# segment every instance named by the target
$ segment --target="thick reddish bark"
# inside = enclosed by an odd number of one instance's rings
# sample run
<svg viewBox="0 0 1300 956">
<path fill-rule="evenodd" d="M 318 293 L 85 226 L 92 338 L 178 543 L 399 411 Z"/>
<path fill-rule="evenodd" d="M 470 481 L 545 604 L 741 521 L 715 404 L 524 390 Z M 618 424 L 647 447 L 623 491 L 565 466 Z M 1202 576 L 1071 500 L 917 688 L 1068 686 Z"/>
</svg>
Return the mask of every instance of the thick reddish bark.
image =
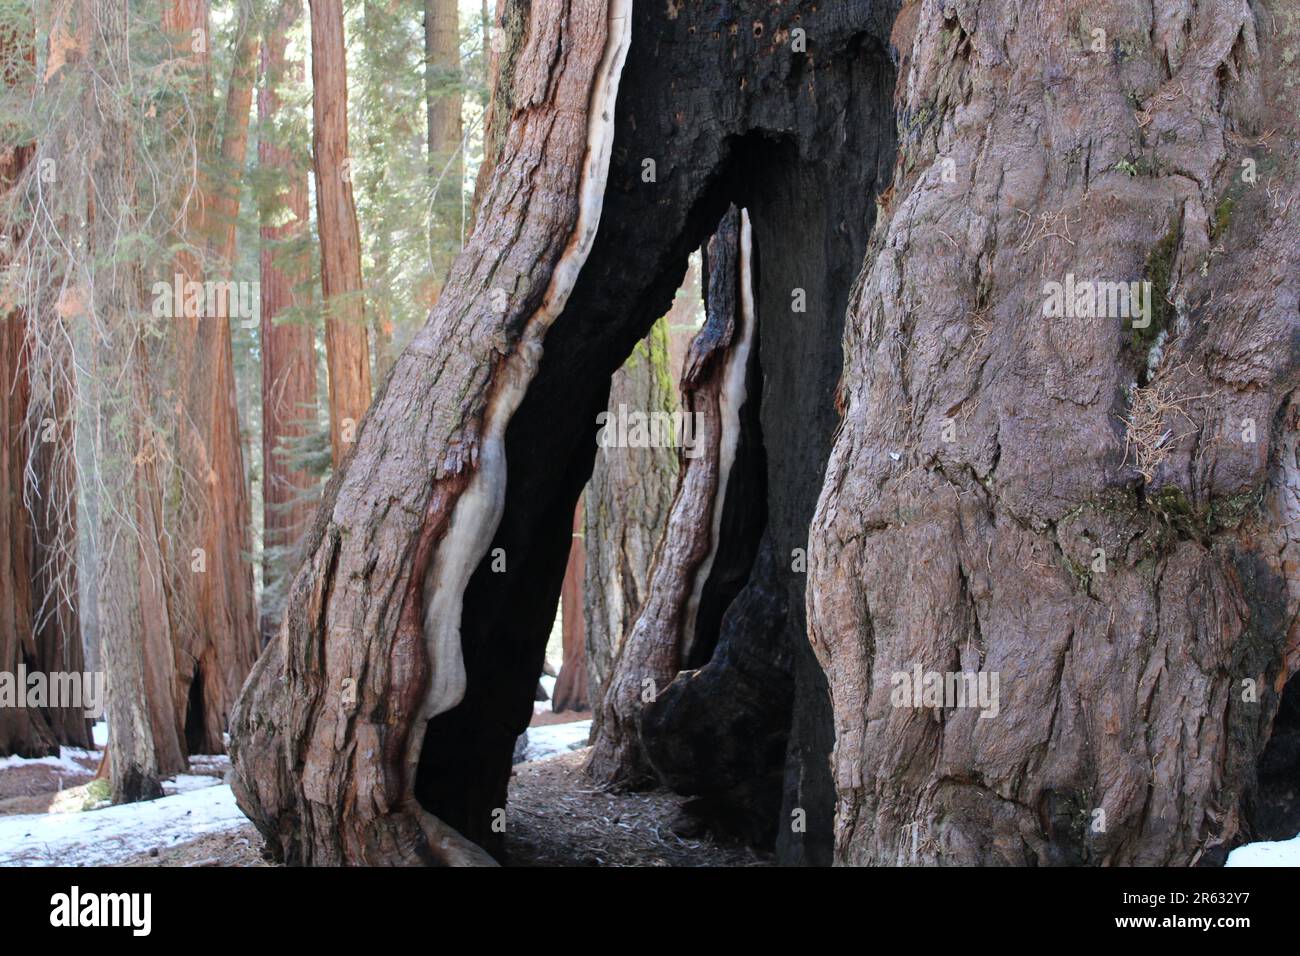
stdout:
<svg viewBox="0 0 1300 956">
<path fill-rule="evenodd" d="M 332 456 L 336 468 L 355 442 L 357 430 L 371 400 L 370 365 L 362 286 L 360 240 L 351 180 L 351 162 L 348 151 L 346 58 L 341 0 L 311 0 L 312 81 L 313 85 L 313 145 L 323 301 L 326 312 L 326 343 Z"/>
<path fill-rule="evenodd" d="M 63 325 L 46 296 L 22 309 L 11 299 L 15 289 L 7 283 L 0 302 L 0 498 L 0 671 L 16 682 L 19 674 L 81 672 L 84 667 L 77 598 L 75 468 L 73 462 L 73 416 L 68 352 L 64 347 L 41 358 L 55 367 L 32 369 L 31 321 Z M 84 708 L 60 706 L 8 706 L 0 707 L 0 755 L 40 756 L 57 753 L 60 744 L 87 746 L 91 740 Z M 19 199 L 36 153 L 35 143 L 11 145 L 0 158 L 0 206 L 6 218 L 1 220 L 0 268 L 8 272 L 12 251 L 23 242 L 25 226 L 6 217 L 24 208 Z M 0 35 L 0 57 L 6 91 L 32 83 L 35 47 L 31 37 L 8 25 Z M 69 330 L 62 327 L 48 336 L 54 340 Z"/>
<path fill-rule="evenodd" d="M 179 549 L 172 576 L 177 707 L 185 714 L 185 743 L 191 753 L 221 753 L 230 707 L 256 656 L 258 645 L 252 578 L 250 517 L 236 400 L 230 322 L 240 319 L 235 309 L 219 306 L 213 315 L 202 309 L 174 320 L 179 373 L 176 386 L 183 397 L 178 425 L 179 453 L 175 472 L 176 494 L 168 499 Z M 247 146 L 247 131 L 257 40 L 245 17 L 241 19 L 222 121 L 200 110 L 185 141 L 182 162 L 193 164 L 193 190 L 184 201 L 181 239 L 188 244 L 177 260 L 177 272 L 187 280 L 232 279 L 240 183 Z M 206 88 L 209 65 L 208 12 L 205 0 L 176 0 L 164 13 L 164 25 L 175 37 L 176 57 L 199 78 L 199 90 Z M 195 51 L 194 32 L 199 30 L 206 41 Z M 217 168 L 215 181 L 201 167 L 207 163 Z"/>
<path fill-rule="evenodd" d="M 282 186 L 275 200 L 262 209 L 260 274 L 262 367 L 262 439 L 264 530 L 263 590 L 261 627 L 263 643 L 270 640 L 278 628 L 289 577 L 296 566 L 299 543 L 309 527 L 316 504 L 316 479 L 292 458 L 294 449 L 316 430 L 317 400 L 315 332 L 309 322 L 285 320 L 281 313 L 298 307 L 310 298 L 310 262 L 295 245 L 309 227 L 308 171 L 287 148 L 276 142 L 273 130 L 282 103 L 275 87 L 286 78 L 304 78 L 302 61 L 286 62 L 287 34 L 302 14 L 302 0 L 288 0 L 280 6 L 280 18 L 270 29 L 261 53 L 258 119 L 263 132 L 258 141 L 258 165 L 281 176 Z"/>
<path fill-rule="evenodd" d="M 1271 174 L 1294 155 L 1299 101 L 1285 61 L 1297 38 L 1295 23 L 1263 6 L 1224 1 L 1188 5 L 1111 0 L 1078 9 L 1012 1 L 956 6 L 925 0 L 900 21 L 894 40 L 905 62 L 896 104 L 905 134 L 886 211 L 850 314 L 841 401 L 845 411 L 812 531 L 808 599 L 811 639 L 829 679 L 835 714 L 836 861 L 851 864 L 1188 864 L 1217 860 L 1247 833 L 1241 811 L 1285 681 L 1300 663 L 1296 452 L 1300 202 L 1294 177 Z M 1047 313 L 1050 286 L 1080 282 L 1151 282 L 1149 326 L 1117 314 Z M 1000 677 L 997 706 L 915 706 L 915 696 L 896 692 L 915 670 Z"/>
<path fill-rule="evenodd" d="M 586 634 L 583 610 L 586 557 L 583 536 L 583 510 L 581 500 L 574 514 L 572 543 L 561 591 L 560 606 L 563 658 L 552 698 L 552 709 L 557 712 L 566 711 L 583 711 L 589 708 L 589 689 L 586 656 Z"/>
<path fill-rule="evenodd" d="M 428 323 L 394 365 L 346 468 L 333 481 L 306 547 L 307 561 L 295 581 L 281 634 L 261 658 L 236 710 L 234 760 L 236 797 L 279 854 L 293 862 L 488 862 L 486 855 L 416 800 L 416 776 L 426 720 L 455 706 L 466 687 L 459 632 L 462 594 L 469 575 L 487 551 L 499 517 L 505 482 L 504 432 L 536 369 L 541 339 L 562 308 L 595 234 L 609 153 L 609 122 L 626 44 L 627 11 L 611 22 L 601 0 L 549 0 L 533 4 L 526 51 L 512 80 L 519 95 L 506 149 L 483 200 L 481 219 Z M 477 826 L 488 831 L 492 819 L 486 809 Z M 541 664 L 538 660 L 527 691 L 530 699 Z"/>
</svg>

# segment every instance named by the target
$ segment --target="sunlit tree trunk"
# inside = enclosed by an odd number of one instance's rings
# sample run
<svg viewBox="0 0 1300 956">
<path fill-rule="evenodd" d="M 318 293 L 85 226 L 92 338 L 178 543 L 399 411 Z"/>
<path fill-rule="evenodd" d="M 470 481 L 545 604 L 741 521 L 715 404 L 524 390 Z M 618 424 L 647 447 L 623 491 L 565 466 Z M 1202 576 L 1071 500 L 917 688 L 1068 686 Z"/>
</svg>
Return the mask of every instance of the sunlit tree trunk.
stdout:
<svg viewBox="0 0 1300 956">
<path fill-rule="evenodd" d="M 332 457 L 336 468 L 351 448 L 371 398 L 371 377 L 363 299 L 359 233 L 352 187 L 351 160 L 348 153 L 347 105 L 347 73 L 341 0 L 311 0 L 311 28 L 313 101 L 313 143 L 323 299 L 326 316 L 326 340 Z"/>
<path fill-rule="evenodd" d="M 583 511 L 581 501 L 574 515 L 572 543 L 561 590 L 560 607 L 563 658 L 552 696 L 552 709 L 557 712 L 586 710 L 589 706 L 589 686 L 586 656 L 586 637 L 583 611 L 586 556 L 582 533 L 583 523 Z"/>
</svg>

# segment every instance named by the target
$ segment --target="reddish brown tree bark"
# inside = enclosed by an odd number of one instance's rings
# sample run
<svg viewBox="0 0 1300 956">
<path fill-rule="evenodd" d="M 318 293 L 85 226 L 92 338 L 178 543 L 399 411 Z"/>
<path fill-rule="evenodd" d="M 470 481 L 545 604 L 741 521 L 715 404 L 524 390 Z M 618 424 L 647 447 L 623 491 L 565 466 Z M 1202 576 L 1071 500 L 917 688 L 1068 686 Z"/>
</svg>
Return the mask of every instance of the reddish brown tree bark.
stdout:
<svg viewBox="0 0 1300 956">
<path fill-rule="evenodd" d="M 19 308 L 17 285 L 9 274 L 14 253 L 30 227 L 20 210 L 37 145 L 13 142 L 13 129 L 4 129 L 9 147 L 0 158 L 0 268 L 7 278 L 0 296 L 0 497 L 0 669 L 22 694 L 29 688 L 20 675 L 82 672 L 83 654 L 77 598 L 75 465 L 73 459 L 73 396 L 69 385 L 70 357 L 66 347 L 41 357 L 55 367 L 31 369 L 32 344 L 29 323 L 35 321 L 63 325 L 48 296 Z M 0 707 L 0 755 L 40 756 L 57 753 L 60 744 L 89 746 L 90 735 L 84 707 L 13 705 Z M 36 83 L 34 37 L 8 23 L 0 33 L 0 74 L 7 93 L 31 89 Z"/>
<path fill-rule="evenodd" d="M 503 157 L 484 198 L 479 224 L 427 326 L 399 357 L 349 463 L 333 482 L 307 545 L 307 561 L 296 579 L 281 635 L 259 662 L 235 715 L 236 798 L 280 854 L 292 862 L 489 862 L 482 851 L 422 806 L 415 794 L 425 721 L 456 706 L 466 687 L 459 635 L 461 599 L 470 574 L 488 549 L 502 510 L 505 429 L 535 372 L 542 337 L 562 308 L 594 237 L 608 164 L 612 113 L 630 24 L 625 3 L 615 2 L 616 20 L 600 0 L 548 0 L 532 5 L 527 48 L 512 82 L 519 94 Z M 357 745 L 368 757 L 357 762 L 346 757 Z M 539 661 L 526 690 L 530 709 Z M 363 491 L 379 482 L 385 490 L 381 497 Z M 474 824 L 488 832 L 490 814 Z"/>
<path fill-rule="evenodd" d="M 272 25 L 262 49 L 257 118 L 263 131 L 258 143 L 258 163 L 281 178 L 280 194 L 262 210 L 260 269 L 262 366 L 262 409 L 264 537 L 262 643 L 267 642 L 278 628 L 282 605 L 298 547 L 315 511 L 316 479 L 291 457 L 296 446 L 315 431 L 317 408 L 316 352 L 314 328 L 302 319 L 286 321 L 281 314 L 310 300 L 310 264 L 299 245 L 309 227 L 307 169 L 287 147 L 275 141 L 274 127 L 282 105 L 276 86 L 286 78 L 303 79 L 304 63 L 286 61 L 287 35 L 302 14 L 301 0 L 282 3 L 280 19 Z"/>
<path fill-rule="evenodd" d="M 572 544 L 561 590 L 560 611 L 561 615 L 563 659 L 552 697 L 552 709 L 557 712 L 568 711 L 583 711 L 589 708 L 588 675 L 586 657 L 586 636 L 584 616 L 585 550 L 583 535 L 583 509 L 581 500 L 574 514 Z"/>
<path fill-rule="evenodd" d="M 1012 1 L 957 8 L 926 0 L 894 32 L 904 64 L 896 105 L 907 126 L 888 203 L 849 317 L 841 401 L 844 414 L 811 534 L 808 600 L 810 638 L 828 677 L 835 712 L 836 860 L 847 864 L 1189 864 L 1220 859 L 1247 827 L 1241 811 L 1285 681 L 1298 665 L 1297 586 L 1296 334 L 1300 334 L 1300 198 L 1294 176 L 1244 175 L 1294 155 L 1300 102 L 1285 66 L 1298 27 L 1260 5 L 1104 2 L 1078 10 Z M 954 706 L 952 693 L 918 707 L 915 693 L 899 693 L 917 672 L 999 677 L 998 699 Z M 1139 282 L 1151 283 L 1146 313 L 1088 309 L 1084 283 Z M 1050 310 L 1051 282 L 1078 286 L 1077 309 Z"/>
<path fill-rule="evenodd" d="M 177 705 L 185 715 L 185 740 L 190 753 L 221 753 L 231 705 L 256 656 L 258 645 L 251 562 L 250 517 L 235 389 L 230 322 L 242 319 L 234 305 L 246 298 L 231 283 L 227 300 L 214 299 L 215 311 L 186 309 L 175 321 L 179 370 L 177 385 L 182 397 L 178 430 L 177 487 L 175 524 L 183 551 L 175 565 L 173 606 L 179 625 L 174 631 L 177 680 Z M 200 110 L 193 120 L 184 160 L 193 164 L 193 192 L 185 198 L 181 239 L 188 244 L 177 260 L 177 271 L 186 281 L 232 280 L 240 182 L 245 158 L 257 41 L 246 11 L 242 10 L 224 111 L 219 120 L 208 109 Z M 210 39 L 206 0 L 179 0 L 165 11 L 164 26 L 175 37 L 175 53 L 205 91 L 208 81 Z M 205 167 L 217 170 L 215 182 Z"/>
<path fill-rule="evenodd" d="M 326 313 L 326 342 L 332 455 L 337 468 L 350 449 L 363 416 L 371 401 L 370 367 L 361 274 L 360 241 L 351 181 L 351 161 L 348 153 L 346 57 L 341 0 L 311 0 L 311 26 L 313 101 L 313 144 L 323 300 Z"/>
</svg>

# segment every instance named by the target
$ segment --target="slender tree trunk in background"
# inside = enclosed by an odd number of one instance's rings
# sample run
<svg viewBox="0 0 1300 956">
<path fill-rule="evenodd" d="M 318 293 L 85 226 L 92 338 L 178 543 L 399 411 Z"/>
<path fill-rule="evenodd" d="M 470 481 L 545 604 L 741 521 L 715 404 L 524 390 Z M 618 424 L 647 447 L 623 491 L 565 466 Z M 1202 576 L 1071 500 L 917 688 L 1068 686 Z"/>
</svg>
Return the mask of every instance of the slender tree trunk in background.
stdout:
<svg viewBox="0 0 1300 956">
<path fill-rule="evenodd" d="M 291 449 L 314 432 L 317 414 L 316 346 L 313 327 L 305 321 L 278 321 L 283 311 L 297 307 L 309 295 L 310 264 L 302 251 L 286 247 L 303 237 L 309 228 L 308 171 L 289 150 L 275 142 L 272 131 L 282 105 L 276 88 L 282 77 L 304 78 L 302 61 L 286 62 L 287 35 L 302 14 L 301 0 L 286 0 L 262 47 L 258 113 L 259 126 L 258 161 L 263 170 L 276 172 L 284 179 L 279 197 L 262 210 L 260 271 L 262 366 L 262 434 L 264 538 L 262 642 L 269 641 L 278 627 L 288 576 L 294 570 L 299 543 L 315 512 L 317 482 L 311 474 L 290 460 Z"/>
<path fill-rule="evenodd" d="M 159 549 L 161 493 L 156 467 L 160 439 L 151 426 L 151 378 L 141 316 L 144 309 L 142 279 L 137 265 L 112 261 L 118 237 L 139 228 L 133 219 L 136 174 L 130 101 L 122 88 L 128 47 L 128 8 L 112 0 L 95 0 L 90 6 L 96 30 L 87 94 L 99 108 L 85 113 L 95 118 L 91 153 L 90 272 L 90 310 L 97 333 L 95 363 L 97 457 L 101 489 L 97 584 L 103 661 L 109 688 L 110 781 L 113 801 L 122 802 L 161 796 L 161 778 L 184 768 L 179 719 L 174 703 L 175 671 L 164 579 L 169 570 Z"/>
<path fill-rule="evenodd" d="M 366 0 L 363 6 L 364 26 L 362 41 L 366 52 L 365 75 L 370 83 L 379 83 L 381 109 L 387 109 L 389 100 L 387 83 L 389 67 L 385 55 L 388 51 L 380 48 L 379 41 L 385 26 L 385 14 L 379 5 L 379 0 Z M 370 314 L 376 388 L 380 386 L 390 370 L 395 357 L 393 336 L 394 328 L 389 294 L 371 296 L 366 308 Z M 397 228 L 382 211 L 379 222 L 371 226 L 378 229 L 381 237 L 372 254 L 373 270 L 371 285 L 387 286 L 391 281 L 390 240 Z M 373 122 L 367 121 L 368 147 L 373 155 L 378 155 L 385 149 L 386 125 L 376 117 Z M 373 195 L 382 195 L 388 178 L 388 164 L 380 163 L 371 172 L 371 182 L 363 184 L 363 191 L 370 186 Z"/>
<path fill-rule="evenodd" d="M 230 321 L 240 319 L 234 296 L 211 315 L 202 308 L 175 320 L 179 374 L 177 386 L 183 396 L 176 472 L 180 488 L 176 525 L 184 550 L 175 565 L 177 704 L 184 710 L 186 748 L 193 753 L 222 753 L 230 706 L 255 658 L 258 644 L 250 551 L 249 510 L 235 390 Z M 184 162 L 193 164 L 193 193 L 187 198 L 182 237 L 189 245 L 178 258 L 178 270 L 186 280 L 238 279 L 232 274 L 239 200 L 257 46 L 246 8 L 241 10 L 230 81 L 220 122 L 205 108 L 192 121 L 192 136 L 185 144 Z M 211 47 L 206 0 L 177 0 L 164 16 L 164 25 L 176 39 L 176 53 L 199 80 L 195 96 L 202 97 L 208 85 L 209 53 L 194 51 L 195 33 L 203 38 L 202 52 Z"/>
<path fill-rule="evenodd" d="M 370 369 L 362 287 L 359 233 L 351 181 L 351 163 L 348 153 L 346 58 L 341 0 L 311 0 L 311 28 L 313 100 L 313 145 L 322 285 L 326 318 L 326 341 L 332 458 L 337 469 L 350 448 L 371 398 Z"/>
<path fill-rule="evenodd" d="M 604 448 L 598 451 L 591 479 L 584 494 L 585 505 L 584 542 L 586 548 L 584 610 L 589 691 L 593 705 L 599 702 L 625 634 L 629 633 L 647 597 L 652 558 L 667 525 L 678 476 L 677 450 L 667 446 L 654 448 Z M 612 379 L 608 407 L 611 416 L 618 416 L 620 407 L 631 412 L 671 414 L 678 406 L 669 363 L 669 323 L 667 317 L 658 322 Z"/>
<path fill-rule="evenodd" d="M 585 577 L 585 549 L 582 535 L 583 523 L 583 510 L 581 500 L 574 514 L 572 543 L 561 591 L 560 609 L 562 628 L 563 661 L 556 682 L 552 699 L 552 708 L 555 712 L 570 711 L 583 711 L 589 708 L 589 684 L 585 653 L 586 640 L 583 613 L 583 593 Z"/>
<path fill-rule="evenodd" d="M 478 221 L 479 200 L 483 195 L 499 162 L 514 109 L 514 91 L 510 82 L 520 53 L 523 49 L 527 23 L 525 6 L 512 0 L 497 0 L 497 14 L 488 14 L 488 2 L 483 0 L 483 57 L 487 66 L 488 96 L 487 115 L 483 120 L 483 161 L 479 163 L 478 174 L 474 179 L 474 200 L 470 205 L 467 228 L 472 230 Z"/>
<path fill-rule="evenodd" d="M 435 218 L 431 238 L 434 274 L 439 290 L 445 281 L 447 272 L 461 245 L 464 166 L 462 135 L 463 82 L 459 49 L 458 0 L 424 0 L 425 56 L 428 158 L 432 180 L 439 190 L 434 203 Z"/>
<path fill-rule="evenodd" d="M 351 178 L 351 160 L 348 149 L 346 59 L 341 4 L 335 0 L 320 0 L 311 4 L 311 31 L 313 74 L 313 148 L 323 296 L 326 312 L 326 340 L 332 452 L 335 465 L 339 464 L 370 401 L 371 386 L 362 289 L 359 234 Z"/>
</svg>

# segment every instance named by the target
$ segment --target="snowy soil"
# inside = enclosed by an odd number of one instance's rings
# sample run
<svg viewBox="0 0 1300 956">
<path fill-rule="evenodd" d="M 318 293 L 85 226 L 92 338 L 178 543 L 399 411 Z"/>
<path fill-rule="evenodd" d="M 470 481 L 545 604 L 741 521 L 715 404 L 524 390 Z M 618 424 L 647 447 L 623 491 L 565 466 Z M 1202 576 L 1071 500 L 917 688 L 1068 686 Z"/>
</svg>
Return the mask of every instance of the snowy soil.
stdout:
<svg viewBox="0 0 1300 956">
<path fill-rule="evenodd" d="M 1254 867 L 1259 866 L 1282 867 L 1300 867 L 1300 834 L 1294 838 L 1287 841 L 1253 843 L 1241 846 L 1230 852 L 1226 866 L 1231 867 Z"/>
<path fill-rule="evenodd" d="M 223 780 L 230 767 L 225 756 L 195 756 L 190 771 L 165 782 L 162 799 L 121 806 L 106 806 L 104 781 L 92 783 L 100 753 L 64 748 L 59 757 L 32 760 L 0 758 L 0 866 L 47 865 L 209 866 L 264 866 L 261 838 L 236 806 L 230 787 Z M 524 761 L 515 766 L 509 786 L 506 837 L 507 866 L 770 866 L 770 858 L 738 844 L 716 840 L 682 808 L 686 799 L 663 790 L 629 794 L 609 794 L 594 788 L 581 772 L 591 720 L 560 722 L 565 715 L 552 714 L 545 704 L 530 727 Z M 1300 838 L 1289 841 L 1246 845 L 1231 852 L 1228 866 L 1300 866 Z"/>
</svg>

